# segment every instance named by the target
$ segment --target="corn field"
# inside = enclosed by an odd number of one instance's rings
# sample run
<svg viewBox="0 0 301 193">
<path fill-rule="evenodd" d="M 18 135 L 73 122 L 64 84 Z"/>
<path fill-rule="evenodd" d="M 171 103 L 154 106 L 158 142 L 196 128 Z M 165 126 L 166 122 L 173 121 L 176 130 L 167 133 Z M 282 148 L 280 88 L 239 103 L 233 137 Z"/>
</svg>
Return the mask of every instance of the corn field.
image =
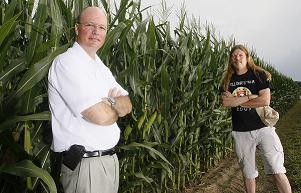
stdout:
<svg viewBox="0 0 301 193">
<path fill-rule="evenodd" d="M 133 106 L 133 113 L 119 122 L 123 132 L 118 148 L 118 154 L 120 162 L 120 185 L 119 192 L 180 192 L 187 184 L 196 183 L 205 172 L 232 151 L 231 122 L 229 111 L 221 106 L 219 96 L 219 87 L 221 76 L 228 61 L 228 54 L 235 41 L 226 41 L 215 36 L 213 27 L 201 25 L 194 21 L 188 21 L 183 11 L 176 29 L 171 29 L 169 22 L 156 22 L 151 16 L 145 17 L 147 8 L 141 7 L 140 1 L 122 0 L 118 6 L 109 6 L 105 0 L 39 0 L 36 11 L 34 7 L 34 0 L 2 0 L 0 4 L 0 162 L 0 192 L 20 193 L 25 192 L 59 192 L 57 164 L 60 158 L 50 151 L 51 136 L 50 117 L 47 94 L 47 73 L 53 59 L 68 48 L 74 40 L 75 35 L 74 31 L 75 19 L 83 8 L 89 5 L 103 5 L 108 12 L 109 28 L 106 42 L 98 54 L 105 64 L 110 68 L 120 84 L 129 91 Z M 262 60 L 253 52 L 254 61 L 273 74 L 272 106 L 284 114 L 299 98 L 301 89 L 292 79 L 283 75 Z"/>
</svg>

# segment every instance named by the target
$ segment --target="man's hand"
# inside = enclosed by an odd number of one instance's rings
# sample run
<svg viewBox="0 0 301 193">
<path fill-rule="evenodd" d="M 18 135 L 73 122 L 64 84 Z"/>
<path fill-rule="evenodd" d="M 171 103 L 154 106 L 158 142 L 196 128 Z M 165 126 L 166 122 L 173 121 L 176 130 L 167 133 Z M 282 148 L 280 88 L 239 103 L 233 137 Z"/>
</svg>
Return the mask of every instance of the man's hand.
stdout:
<svg viewBox="0 0 301 193">
<path fill-rule="evenodd" d="M 128 114 L 132 111 L 132 104 L 129 97 L 128 96 L 124 96 L 120 95 L 123 93 L 115 87 L 109 90 L 108 97 L 113 98 L 115 101 L 116 102 L 114 106 L 111 107 L 117 112 L 119 117 L 122 117 Z"/>
<path fill-rule="evenodd" d="M 122 92 L 116 88 L 114 88 L 109 90 L 108 97 L 112 98 L 117 102 L 113 105 L 109 102 L 107 97 L 103 98 L 104 99 L 100 102 L 90 107 L 82 112 L 83 117 L 88 121 L 99 125 L 110 125 L 114 123 L 118 120 L 119 117 L 122 117 L 128 114 L 132 111 L 132 104 L 129 97 L 127 96 L 121 96 Z"/>
<path fill-rule="evenodd" d="M 86 120 L 92 123 L 103 126 L 107 125 L 111 125 L 117 121 L 119 116 L 118 115 L 117 111 L 112 109 L 109 102 L 104 100 L 100 102 L 99 102 L 88 108 L 81 113 L 85 120 Z"/>
<path fill-rule="evenodd" d="M 127 96 L 120 96 L 115 98 L 116 103 L 114 107 L 114 108 L 117 112 L 119 117 L 123 117 L 128 114 L 132 111 L 132 104 L 129 97 Z"/>
</svg>

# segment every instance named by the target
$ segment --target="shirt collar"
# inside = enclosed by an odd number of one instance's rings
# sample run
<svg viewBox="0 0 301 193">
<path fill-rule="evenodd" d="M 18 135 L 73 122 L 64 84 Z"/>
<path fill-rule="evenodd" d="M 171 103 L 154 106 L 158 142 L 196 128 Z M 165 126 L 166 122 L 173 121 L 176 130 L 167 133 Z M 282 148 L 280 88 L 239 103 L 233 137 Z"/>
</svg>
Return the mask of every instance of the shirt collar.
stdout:
<svg viewBox="0 0 301 193">
<path fill-rule="evenodd" d="M 100 60 L 97 54 L 95 54 L 95 60 L 89 56 L 87 52 L 81 47 L 79 43 L 75 41 L 72 47 L 72 49 L 74 49 L 77 53 L 78 54 L 82 57 L 84 57 L 84 59 L 94 61 L 92 62 L 96 62 Z"/>
</svg>

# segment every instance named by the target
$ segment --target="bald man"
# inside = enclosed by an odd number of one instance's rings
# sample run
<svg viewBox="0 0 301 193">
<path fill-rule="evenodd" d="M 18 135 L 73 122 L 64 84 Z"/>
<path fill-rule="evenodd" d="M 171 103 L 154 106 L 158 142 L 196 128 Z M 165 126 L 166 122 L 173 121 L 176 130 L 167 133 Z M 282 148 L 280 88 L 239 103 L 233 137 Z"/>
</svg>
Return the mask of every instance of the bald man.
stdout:
<svg viewBox="0 0 301 193">
<path fill-rule="evenodd" d="M 120 129 L 116 123 L 118 119 L 130 113 L 132 109 L 132 105 L 127 91 L 118 84 L 109 69 L 105 66 L 96 53 L 99 48 L 104 44 L 107 32 L 107 18 L 105 12 L 101 9 L 97 7 L 88 7 L 82 11 L 75 26 L 76 40 L 72 47 L 55 58 L 49 71 L 48 80 L 48 84 L 49 104 L 52 116 L 52 124 L 53 140 L 51 148 L 55 152 L 61 152 L 63 156 L 63 161 L 61 171 L 61 182 L 64 189 L 65 193 L 113 193 L 118 191 L 119 177 L 119 162 L 114 150 L 120 138 Z"/>
</svg>

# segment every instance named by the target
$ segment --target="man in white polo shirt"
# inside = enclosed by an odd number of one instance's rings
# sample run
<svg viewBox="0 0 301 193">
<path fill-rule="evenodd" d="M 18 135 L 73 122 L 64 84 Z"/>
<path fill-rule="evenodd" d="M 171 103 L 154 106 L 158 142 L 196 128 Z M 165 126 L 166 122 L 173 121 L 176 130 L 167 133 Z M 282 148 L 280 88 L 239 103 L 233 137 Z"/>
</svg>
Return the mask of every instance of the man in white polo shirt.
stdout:
<svg viewBox="0 0 301 193">
<path fill-rule="evenodd" d="M 49 79 L 48 89 L 50 108 L 52 115 L 52 128 L 53 136 L 52 151 L 63 153 L 63 162 L 62 167 L 61 180 L 65 193 L 113 193 L 118 191 L 119 175 L 119 164 L 114 149 L 120 138 L 120 130 L 116 122 L 120 118 L 130 113 L 132 109 L 132 105 L 127 91 L 122 88 L 116 81 L 110 70 L 106 67 L 96 54 L 97 51 L 104 43 L 107 31 L 107 20 L 105 12 L 101 9 L 97 7 L 89 7 L 84 9 L 80 15 L 75 27 L 76 37 L 76 43 L 64 53 L 55 58 L 49 71 L 48 81 Z"/>
</svg>

